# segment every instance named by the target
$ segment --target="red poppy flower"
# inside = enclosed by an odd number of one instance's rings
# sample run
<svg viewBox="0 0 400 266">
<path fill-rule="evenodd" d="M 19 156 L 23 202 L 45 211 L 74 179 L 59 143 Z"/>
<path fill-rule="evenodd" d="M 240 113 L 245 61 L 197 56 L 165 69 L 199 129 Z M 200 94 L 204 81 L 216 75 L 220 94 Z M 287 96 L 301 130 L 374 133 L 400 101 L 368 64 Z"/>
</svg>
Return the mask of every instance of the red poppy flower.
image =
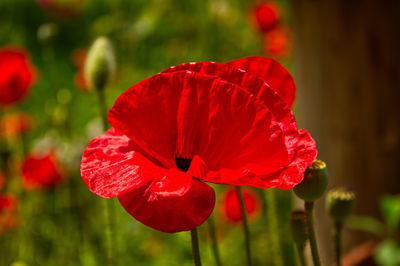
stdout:
<svg viewBox="0 0 400 266">
<path fill-rule="evenodd" d="M 174 232 L 190 230 L 204 222 L 212 212 L 215 200 L 214 190 L 203 182 L 237 185 L 246 185 L 264 188 L 276 187 L 290 189 L 302 180 L 306 167 L 310 165 L 316 156 L 315 142 L 305 130 L 298 130 L 293 114 L 287 105 L 267 83 L 242 69 L 237 69 L 230 65 L 211 62 L 185 64 L 170 68 L 133 86 L 119 97 L 110 111 L 108 118 L 109 122 L 114 128 L 93 140 L 84 152 L 81 167 L 81 175 L 91 191 L 102 197 L 118 197 L 123 207 L 135 218 L 146 225 L 164 232 Z"/>
<path fill-rule="evenodd" d="M 228 189 L 224 194 L 222 202 L 222 212 L 224 217 L 230 222 L 237 223 L 242 221 L 242 214 L 238 196 L 236 189 Z M 254 191 L 246 188 L 243 192 L 243 198 L 247 216 L 250 220 L 254 218 L 260 212 L 261 208 L 261 201 L 258 195 Z"/>
<path fill-rule="evenodd" d="M 258 28 L 261 32 L 267 32 L 275 28 L 278 22 L 280 16 L 279 11 L 279 9 L 276 3 L 272 2 L 264 2 L 260 3 L 255 7 L 253 12 L 254 14 L 255 21 Z"/>
<path fill-rule="evenodd" d="M 18 112 L 14 113 L 8 114 L 3 117 L 1 121 L 1 134 L 7 137 L 11 137 L 27 133 L 28 132 L 32 129 L 33 125 L 33 119 L 29 114 L 20 112 Z"/>
<path fill-rule="evenodd" d="M 55 154 L 50 152 L 44 155 L 31 154 L 24 162 L 22 168 L 23 182 L 26 189 L 43 188 L 52 188 L 59 184 L 62 180 L 62 177 Z"/>
<path fill-rule="evenodd" d="M 13 195 L 9 194 L 3 195 L 0 195 L 0 234 L 11 228 L 15 227 L 18 223 L 18 217 L 17 213 L 18 199 Z"/>
<path fill-rule="evenodd" d="M 18 101 L 24 97 L 27 93 L 29 88 L 33 83 L 34 79 L 34 69 L 28 59 L 28 56 L 23 52 L 19 50 L 12 48 L 4 48 L 0 50 L 0 105 L 9 105 L 14 103 Z"/>
<path fill-rule="evenodd" d="M 4 186 L 5 182 L 5 178 L 3 174 L 0 172 L 0 191 Z"/>
<path fill-rule="evenodd" d="M 72 54 L 71 59 L 73 63 L 78 69 L 74 76 L 74 82 L 77 87 L 78 88 L 83 90 L 84 91 L 88 91 L 89 89 L 89 85 L 85 77 L 84 70 L 84 66 L 87 55 L 87 50 L 83 49 L 76 49 Z"/>
<path fill-rule="evenodd" d="M 50 13 L 57 17 L 58 18 L 63 19 L 67 19 L 75 17 L 78 13 L 79 9 L 82 7 L 85 2 L 84 0 L 37 0 L 38 3 L 45 9 Z"/>
<path fill-rule="evenodd" d="M 290 33 L 289 29 L 283 27 L 279 27 L 265 34 L 264 43 L 264 47 L 266 54 L 268 54 L 275 57 L 286 57 L 290 55 L 291 51 L 291 42 Z"/>
</svg>

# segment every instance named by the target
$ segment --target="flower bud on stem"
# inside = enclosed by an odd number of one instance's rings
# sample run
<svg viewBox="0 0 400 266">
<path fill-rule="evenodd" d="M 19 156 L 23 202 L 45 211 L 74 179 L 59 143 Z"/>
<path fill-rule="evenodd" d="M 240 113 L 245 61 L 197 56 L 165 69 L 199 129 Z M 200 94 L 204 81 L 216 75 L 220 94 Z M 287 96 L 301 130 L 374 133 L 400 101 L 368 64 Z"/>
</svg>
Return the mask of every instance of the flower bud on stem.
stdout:
<svg viewBox="0 0 400 266">
<path fill-rule="evenodd" d="M 304 211 L 294 211 L 296 212 L 292 212 L 290 219 L 290 224 L 292 236 L 295 243 L 299 259 L 299 262 L 301 266 L 307 266 L 304 255 L 304 251 L 307 239 L 308 238 L 307 233 L 306 219 L 306 215 Z"/>
<path fill-rule="evenodd" d="M 334 238 L 335 244 L 336 264 L 339 266 L 341 265 L 341 233 L 344 221 L 350 214 L 353 208 L 355 201 L 355 195 L 353 192 L 349 191 L 344 188 L 336 188 L 329 191 L 326 200 L 326 204 L 328 211 L 334 222 Z"/>
<path fill-rule="evenodd" d="M 317 243 L 314 228 L 313 215 L 314 201 L 318 199 L 322 196 L 326 189 L 328 184 L 328 174 L 325 162 L 319 160 L 315 160 L 312 165 L 308 167 L 305 173 L 305 176 L 302 182 L 294 188 L 294 191 L 297 196 L 305 201 L 305 205 L 306 221 L 312 256 L 314 266 L 321 266 L 319 255 Z"/>
</svg>

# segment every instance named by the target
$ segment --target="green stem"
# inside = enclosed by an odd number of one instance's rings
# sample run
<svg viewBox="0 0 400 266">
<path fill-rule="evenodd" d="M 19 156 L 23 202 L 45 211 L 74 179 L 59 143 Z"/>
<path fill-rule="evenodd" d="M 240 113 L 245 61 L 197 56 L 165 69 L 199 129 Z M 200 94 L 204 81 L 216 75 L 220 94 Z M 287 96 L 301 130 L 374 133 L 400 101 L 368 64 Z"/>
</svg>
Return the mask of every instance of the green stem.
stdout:
<svg viewBox="0 0 400 266">
<path fill-rule="evenodd" d="M 201 261 L 199 248 L 199 244 L 198 237 L 197 228 L 195 228 L 191 230 L 191 236 L 192 250 L 194 262 L 195 266 L 202 266 Z"/>
<path fill-rule="evenodd" d="M 307 265 L 304 254 L 304 246 L 298 245 L 296 244 L 297 251 L 298 255 L 298 259 L 299 259 L 300 266 L 307 266 Z"/>
<path fill-rule="evenodd" d="M 315 235 L 313 217 L 313 212 L 314 202 L 307 202 L 306 200 L 305 204 L 306 220 L 311 250 L 314 266 L 319 266 L 321 265 L 319 255 L 317 243 Z"/>
<path fill-rule="evenodd" d="M 279 229 L 278 224 L 278 214 L 276 208 L 275 191 L 271 189 L 267 191 L 266 192 L 267 215 L 267 216 L 269 228 L 269 233 L 271 242 L 272 258 L 273 261 L 275 266 L 279 266 L 283 265 L 282 258 L 280 251 Z"/>
<path fill-rule="evenodd" d="M 99 105 L 100 113 L 102 120 L 103 126 L 103 130 L 106 131 L 108 127 L 107 116 L 107 108 L 105 98 L 105 90 L 104 88 L 102 89 L 96 90 Z"/>
<path fill-rule="evenodd" d="M 215 262 L 215 263 L 217 266 L 221 266 L 222 265 L 221 262 L 219 252 L 217 239 L 215 230 L 215 226 L 213 216 L 210 216 L 207 222 L 210 235 L 212 243 L 212 251 L 214 256 Z"/>
<path fill-rule="evenodd" d="M 334 237 L 335 244 L 335 248 L 336 262 L 337 266 L 341 266 L 341 236 L 342 222 L 335 222 Z"/>
<path fill-rule="evenodd" d="M 251 249 L 250 236 L 248 224 L 247 217 L 244 200 L 243 198 L 243 194 L 240 186 L 236 186 L 237 195 L 238 195 L 239 202 L 241 209 L 243 225 L 244 232 L 245 238 L 245 244 L 247 261 L 247 265 L 250 266 L 252 265 L 251 256 Z"/>
<path fill-rule="evenodd" d="M 113 210 L 111 205 L 113 200 L 109 199 L 107 200 L 103 200 L 104 206 L 104 213 L 106 225 L 105 228 L 106 241 L 107 249 L 107 255 L 108 265 L 113 265 L 114 251 L 114 245 L 112 231 L 112 220 L 113 214 L 112 212 Z"/>
<path fill-rule="evenodd" d="M 113 227 L 113 223 L 114 211 L 112 203 L 113 203 L 112 199 L 107 200 L 103 201 L 105 205 L 104 208 L 104 213 L 106 225 L 105 231 L 106 229 L 107 249 L 107 254 L 109 265 L 113 265 L 114 255 L 114 245 L 115 243 L 113 238 L 114 234 Z M 105 98 L 105 92 L 104 88 L 102 89 L 97 89 L 96 91 L 98 99 L 100 115 L 101 115 L 103 126 L 103 130 L 106 131 L 108 126 L 107 119 L 107 108 Z"/>
</svg>

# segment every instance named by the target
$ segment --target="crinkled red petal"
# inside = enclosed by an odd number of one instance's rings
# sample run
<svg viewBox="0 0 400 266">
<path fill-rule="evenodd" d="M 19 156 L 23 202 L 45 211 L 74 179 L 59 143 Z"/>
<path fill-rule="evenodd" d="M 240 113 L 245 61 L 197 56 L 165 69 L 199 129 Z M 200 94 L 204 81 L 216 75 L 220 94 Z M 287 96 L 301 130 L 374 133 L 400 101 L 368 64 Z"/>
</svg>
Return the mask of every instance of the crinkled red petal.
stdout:
<svg viewBox="0 0 400 266">
<path fill-rule="evenodd" d="M 207 176 L 203 180 L 208 182 L 226 184 L 226 180 L 229 179 L 229 184 L 238 186 L 247 185 L 262 188 L 269 188 L 276 187 L 282 189 L 290 189 L 300 183 L 304 177 L 304 173 L 307 167 L 315 160 L 317 153 L 315 142 L 306 130 L 299 130 L 299 134 L 294 137 L 293 144 L 291 147 L 295 153 L 290 163 L 279 167 L 272 167 L 266 162 L 263 164 L 248 164 L 238 169 L 231 169 L 225 168 L 218 171 L 209 171 Z"/>
<path fill-rule="evenodd" d="M 191 71 L 218 77 L 236 85 L 256 96 L 263 101 L 272 113 L 275 119 L 280 122 L 288 124 L 295 124 L 295 118 L 290 108 L 287 104 L 270 85 L 266 83 L 266 81 L 253 74 L 252 73 L 236 67 L 230 64 L 224 64 L 216 62 L 200 62 L 196 63 L 187 63 L 171 67 L 163 71 L 163 73 L 182 71 Z"/>
<path fill-rule="evenodd" d="M 293 79 L 289 72 L 281 65 L 279 63 L 272 59 L 259 56 L 255 56 L 253 57 L 247 57 L 229 62 L 229 64 L 242 69 L 257 76 L 261 79 L 267 82 L 279 95 L 289 106 L 292 106 L 295 99 L 296 87 Z"/>
<path fill-rule="evenodd" d="M 81 165 L 81 175 L 91 191 L 102 197 L 108 198 L 121 195 L 128 191 L 152 184 L 153 192 L 165 195 L 178 196 L 186 193 L 190 186 L 192 177 L 182 172 L 175 168 L 169 169 L 162 168 L 148 159 L 140 153 L 136 152 L 136 145 L 126 136 L 114 129 L 110 129 L 104 134 L 92 140 L 83 154 Z"/>
<path fill-rule="evenodd" d="M 184 195 L 174 197 L 154 193 L 152 186 L 143 186 L 138 189 L 133 190 L 118 197 L 121 204 L 130 215 L 145 225 L 157 230 L 168 233 L 172 233 L 191 230 L 206 221 L 213 211 L 215 203 L 215 192 L 210 186 L 198 180 L 191 178 L 191 184 L 189 189 Z"/>
</svg>

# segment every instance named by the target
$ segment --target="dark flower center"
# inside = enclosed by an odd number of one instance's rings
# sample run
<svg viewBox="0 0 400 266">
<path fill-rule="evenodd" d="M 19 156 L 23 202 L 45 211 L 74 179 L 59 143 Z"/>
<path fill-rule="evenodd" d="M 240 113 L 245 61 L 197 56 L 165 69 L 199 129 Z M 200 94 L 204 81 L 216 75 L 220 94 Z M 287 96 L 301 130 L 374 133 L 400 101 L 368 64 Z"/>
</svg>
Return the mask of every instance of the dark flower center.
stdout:
<svg viewBox="0 0 400 266">
<path fill-rule="evenodd" d="M 184 172 L 187 172 L 190 166 L 192 159 L 190 158 L 182 158 L 175 156 L 176 164 L 177 167 Z"/>
</svg>

